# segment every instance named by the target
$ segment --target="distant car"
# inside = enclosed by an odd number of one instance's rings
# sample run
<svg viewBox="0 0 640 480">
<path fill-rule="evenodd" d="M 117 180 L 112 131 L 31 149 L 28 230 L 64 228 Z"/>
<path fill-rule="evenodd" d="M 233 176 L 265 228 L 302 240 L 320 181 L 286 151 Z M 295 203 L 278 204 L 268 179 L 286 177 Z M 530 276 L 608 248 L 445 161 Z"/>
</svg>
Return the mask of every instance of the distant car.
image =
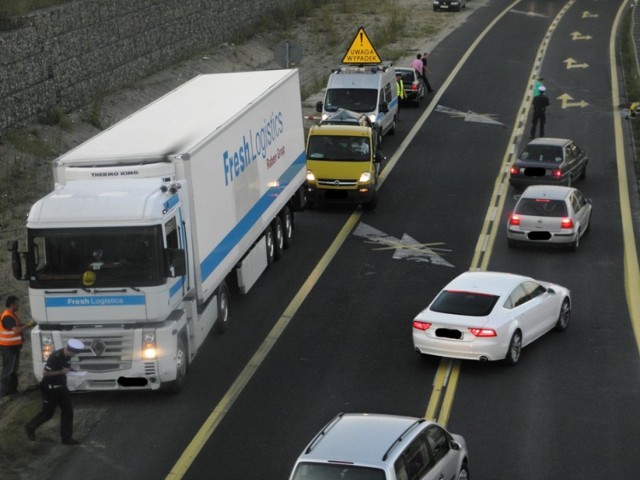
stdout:
<svg viewBox="0 0 640 480">
<path fill-rule="evenodd" d="M 373 129 L 376 144 L 378 148 L 382 146 L 382 136 L 380 126 L 372 122 L 366 114 L 355 112 L 345 109 L 338 109 L 338 111 L 329 116 L 325 119 L 320 121 L 318 125 L 352 125 L 369 127 Z"/>
<path fill-rule="evenodd" d="M 571 139 L 553 138 L 543 138 L 533 139 L 522 151 L 510 169 L 509 184 L 515 188 L 523 188 L 530 185 L 545 184 L 551 184 L 571 186 L 575 181 L 586 177 L 588 158 L 586 152 L 581 149 Z"/>
<path fill-rule="evenodd" d="M 433 0 L 433 11 L 446 10 L 459 11 L 463 8 L 466 8 L 466 0 Z"/>
<path fill-rule="evenodd" d="M 438 424 L 421 418 L 379 414 L 365 414 L 343 413 L 334 418 L 314 437 L 299 457 L 289 480 L 437 480 L 441 479 L 456 480 L 469 480 L 467 447 L 463 437 L 449 432 Z"/>
<path fill-rule="evenodd" d="M 424 83 L 414 68 L 410 67 L 395 67 L 396 73 L 400 73 L 404 88 L 405 96 L 404 102 L 412 102 L 417 107 L 419 107 L 421 100 L 426 96 L 426 88 Z"/>
<path fill-rule="evenodd" d="M 563 245 L 575 251 L 579 246 L 580 238 L 589 230 L 592 211 L 592 205 L 591 200 L 587 198 L 578 190 L 572 187 L 538 185 L 529 187 L 523 192 L 507 222 L 507 236 L 509 247 L 516 247 L 519 243 Z"/>
<path fill-rule="evenodd" d="M 569 290 L 561 286 L 510 273 L 486 272 L 475 271 L 463 273 L 445 286 L 428 307 L 418 314 L 413 321 L 413 344 L 417 353 L 451 358 L 487 361 L 503 360 L 514 366 L 519 360 L 523 348 L 552 329 L 563 331 L 568 327 L 572 305 Z"/>
</svg>

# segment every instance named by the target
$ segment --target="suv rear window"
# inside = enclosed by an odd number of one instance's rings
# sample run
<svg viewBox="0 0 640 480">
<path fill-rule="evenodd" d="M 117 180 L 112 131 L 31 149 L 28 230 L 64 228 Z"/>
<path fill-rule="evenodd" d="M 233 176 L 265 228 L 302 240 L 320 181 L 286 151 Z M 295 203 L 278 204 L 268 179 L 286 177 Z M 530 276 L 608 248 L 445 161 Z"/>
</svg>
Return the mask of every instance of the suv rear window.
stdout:
<svg viewBox="0 0 640 480">
<path fill-rule="evenodd" d="M 531 198 L 521 198 L 516 207 L 515 213 L 521 215 L 552 217 L 563 217 L 568 215 L 566 203 L 562 200 L 537 199 Z"/>
<path fill-rule="evenodd" d="M 306 462 L 300 463 L 296 469 L 293 480 L 340 480 L 344 479 L 373 480 L 385 480 L 385 472 L 379 469 L 351 465 L 315 463 Z"/>
<path fill-rule="evenodd" d="M 431 305 L 430 310 L 442 313 L 469 316 L 486 316 L 490 314 L 499 297 L 494 295 L 460 291 L 445 291 L 439 294 L 435 301 Z"/>
</svg>

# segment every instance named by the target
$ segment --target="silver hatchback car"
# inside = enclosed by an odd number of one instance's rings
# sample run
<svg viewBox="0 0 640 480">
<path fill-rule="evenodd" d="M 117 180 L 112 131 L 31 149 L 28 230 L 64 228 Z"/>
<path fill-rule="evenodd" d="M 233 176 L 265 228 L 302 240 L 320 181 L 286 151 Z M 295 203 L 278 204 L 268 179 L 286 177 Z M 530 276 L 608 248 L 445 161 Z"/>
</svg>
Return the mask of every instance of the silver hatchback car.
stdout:
<svg viewBox="0 0 640 480">
<path fill-rule="evenodd" d="M 519 243 L 564 245 L 570 247 L 574 251 L 578 249 L 580 239 L 589 229 L 592 210 L 591 200 L 587 198 L 578 190 L 571 187 L 537 185 L 528 187 L 520 197 L 513 212 L 507 222 L 507 235 L 509 247 L 516 247 Z"/>
<path fill-rule="evenodd" d="M 316 435 L 302 453 L 295 464 L 290 480 L 435 480 L 440 479 L 469 480 L 467 447 L 463 437 L 450 433 L 438 424 L 420 418 L 379 414 L 354 414 L 345 413 L 337 416 Z"/>
</svg>

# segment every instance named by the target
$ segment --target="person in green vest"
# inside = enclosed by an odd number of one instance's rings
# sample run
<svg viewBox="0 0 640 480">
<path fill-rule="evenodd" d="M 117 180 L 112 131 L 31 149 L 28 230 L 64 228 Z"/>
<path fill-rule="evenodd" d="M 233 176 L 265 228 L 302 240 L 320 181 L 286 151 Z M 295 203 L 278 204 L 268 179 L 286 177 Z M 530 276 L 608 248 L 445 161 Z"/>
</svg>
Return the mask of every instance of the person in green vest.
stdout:
<svg viewBox="0 0 640 480">
<path fill-rule="evenodd" d="M 400 106 L 403 99 L 404 101 L 405 95 L 404 86 L 401 75 L 400 73 L 396 73 L 396 84 L 397 88 L 398 106 L 397 116 L 396 118 L 399 122 L 400 120 Z"/>
</svg>

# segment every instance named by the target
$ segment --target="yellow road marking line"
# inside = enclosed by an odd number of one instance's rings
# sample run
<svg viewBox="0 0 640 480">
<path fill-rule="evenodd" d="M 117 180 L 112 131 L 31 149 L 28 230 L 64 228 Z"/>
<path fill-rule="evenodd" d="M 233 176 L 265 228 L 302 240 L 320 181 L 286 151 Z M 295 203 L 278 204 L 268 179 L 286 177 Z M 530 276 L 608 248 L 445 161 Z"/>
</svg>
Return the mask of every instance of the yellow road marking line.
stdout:
<svg viewBox="0 0 640 480">
<path fill-rule="evenodd" d="M 619 102 L 618 77 L 617 73 L 618 67 L 616 60 L 616 35 L 621 16 L 627 8 L 626 2 L 622 2 L 615 19 L 609 42 L 610 69 L 612 88 L 612 100 L 616 156 L 616 162 L 618 173 L 618 184 L 624 245 L 624 269 L 625 291 L 631 322 L 639 352 L 640 350 L 640 274 L 629 196 L 628 182 L 624 144 L 621 121 L 621 113 L 616 109 Z"/>
<path fill-rule="evenodd" d="M 523 97 L 520 109 L 521 114 L 518 121 L 514 124 L 509 143 L 502 160 L 480 234 L 478 238 L 469 270 L 487 270 L 497 232 L 500 226 L 500 220 L 508 190 L 508 175 L 511 158 L 517 153 L 516 142 L 523 134 L 526 125 L 531 101 L 532 90 L 531 85 L 527 85 Z M 452 407 L 460 369 L 460 361 L 457 361 L 446 388 L 433 389 L 425 418 L 433 419 L 446 426 Z M 554 32 L 561 19 L 570 7 L 574 4 L 575 0 L 570 0 L 557 14 L 545 34 L 537 52 L 530 76 L 532 80 L 538 77 L 549 43 Z M 487 28 L 491 27 L 518 2 L 515 2 L 504 11 Z M 441 365 L 452 360 L 443 358 L 441 361 Z M 480 40 L 487 31 L 486 28 L 481 35 Z M 444 392 L 444 397 L 441 402 L 440 397 Z M 440 411 L 434 411 L 438 406 Z M 474 42 L 472 48 L 477 47 Z M 440 372 L 440 367 L 436 375 Z"/>
<path fill-rule="evenodd" d="M 181 479 L 185 474 L 217 427 L 264 360 L 308 295 L 337 253 L 362 214 L 362 211 L 355 211 L 346 222 L 328 249 L 313 270 L 258 349 L 198 431 L 165 479 Z"/>
</svg>

